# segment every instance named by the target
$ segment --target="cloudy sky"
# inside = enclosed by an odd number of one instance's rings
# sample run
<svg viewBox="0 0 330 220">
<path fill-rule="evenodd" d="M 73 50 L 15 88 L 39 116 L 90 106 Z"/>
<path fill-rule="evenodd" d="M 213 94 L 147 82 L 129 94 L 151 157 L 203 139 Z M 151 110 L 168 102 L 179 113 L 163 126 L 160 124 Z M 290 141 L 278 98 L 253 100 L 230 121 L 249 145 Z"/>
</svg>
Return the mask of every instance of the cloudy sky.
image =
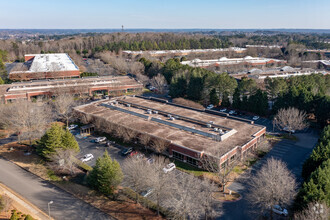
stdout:
<svg viewBox="0 0 330 220">
<path fill-rule="evenodd" d="M 216 29 L 257 28 L 299 28 L 330 29 L 330 0 L 236 0 L 122 0 L 115 1 L 111 0 L 0 0 L 0 28 L 79 28 L 121 28 L 121 24 L 126 28 L 167 28 L 171 29 L 184 28 L 212 28 Z"/>
</svg>

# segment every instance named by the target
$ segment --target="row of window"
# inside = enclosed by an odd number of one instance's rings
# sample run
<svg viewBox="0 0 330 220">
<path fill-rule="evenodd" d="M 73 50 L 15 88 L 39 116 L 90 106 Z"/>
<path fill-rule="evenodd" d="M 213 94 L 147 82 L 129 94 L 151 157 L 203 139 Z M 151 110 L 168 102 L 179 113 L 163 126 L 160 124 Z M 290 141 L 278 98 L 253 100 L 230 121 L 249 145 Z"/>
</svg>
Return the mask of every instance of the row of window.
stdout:
<svg viewBox="0 0 330 220">
<path fill-rule="evenodd" d="M 192 165 L 194 166 L 198 166 L 198 160 L 195 159 L 191 157 L 187 156 L 186 157 L 186 161 L 187 163 Z M 183 161 L 184 159 L 184 155 L 174 151 L 173 150 L 172 154 L 175 159 Z"/>
</svg>

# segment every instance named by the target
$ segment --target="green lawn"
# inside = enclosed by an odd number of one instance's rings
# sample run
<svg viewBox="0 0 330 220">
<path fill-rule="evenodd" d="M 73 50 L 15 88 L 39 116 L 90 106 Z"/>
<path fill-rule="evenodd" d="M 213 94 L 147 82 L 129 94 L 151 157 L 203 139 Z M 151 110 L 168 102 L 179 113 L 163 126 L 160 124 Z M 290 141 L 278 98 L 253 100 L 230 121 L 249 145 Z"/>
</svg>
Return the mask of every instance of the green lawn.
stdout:
<svg viewBox="0 0 330 220">
<path fill-rule="evenodd" d="M 196 167 L 190 165 L 181 161 L 174 160 L 173 162 L 175 163 L 177 169 L 182 171 L 185 172 L 190 173 L 196 176 L 202 176 L 204 174 L 211 174 L 211 173 L 200 169 Z"/>
</svg>

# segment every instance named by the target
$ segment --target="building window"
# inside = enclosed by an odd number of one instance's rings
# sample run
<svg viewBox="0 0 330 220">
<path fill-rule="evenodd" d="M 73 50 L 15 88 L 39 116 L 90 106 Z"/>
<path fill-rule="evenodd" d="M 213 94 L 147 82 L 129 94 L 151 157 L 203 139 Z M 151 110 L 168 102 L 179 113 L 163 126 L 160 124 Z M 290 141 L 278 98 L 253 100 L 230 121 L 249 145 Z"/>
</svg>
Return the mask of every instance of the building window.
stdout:
<svg viewBox="0 0 330 220">
<path fill-rule="evenodd" d="M 198 161 L 195 159 L 187 156 L 186 159 L 187 157 L 187 163 L 188 163 L 194 166 L 198 166 Z"/>
<path fill-rule="evenodd" d="M 230 162 L 234 161 L 235 160 L 237 155 L 235 153 L 234 155 L 230 157 Z"/>
<path fill-rule="evenodd" d="M 173 152 L 173 158 L 183 161 L 184 160 L 184 156 L 181 154 L 174 151 Z"/>
</svg>

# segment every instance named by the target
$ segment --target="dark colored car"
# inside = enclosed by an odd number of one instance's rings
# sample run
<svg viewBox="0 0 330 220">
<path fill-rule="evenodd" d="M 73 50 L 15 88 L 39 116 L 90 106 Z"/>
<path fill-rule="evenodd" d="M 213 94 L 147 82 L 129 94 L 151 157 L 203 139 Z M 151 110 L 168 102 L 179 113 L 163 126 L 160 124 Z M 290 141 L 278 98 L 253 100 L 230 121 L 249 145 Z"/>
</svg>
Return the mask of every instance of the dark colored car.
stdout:
<svg viewBox="0 0 330 220">
<path fill-rule="evenodd" d="M 121 152 L 122 157 L 123 156 L 127 156 L 128 155 L 132 152 L 133 152 L 133 148 L 125 148 L 127 149 L 123 149 Z"/>
</svg>

